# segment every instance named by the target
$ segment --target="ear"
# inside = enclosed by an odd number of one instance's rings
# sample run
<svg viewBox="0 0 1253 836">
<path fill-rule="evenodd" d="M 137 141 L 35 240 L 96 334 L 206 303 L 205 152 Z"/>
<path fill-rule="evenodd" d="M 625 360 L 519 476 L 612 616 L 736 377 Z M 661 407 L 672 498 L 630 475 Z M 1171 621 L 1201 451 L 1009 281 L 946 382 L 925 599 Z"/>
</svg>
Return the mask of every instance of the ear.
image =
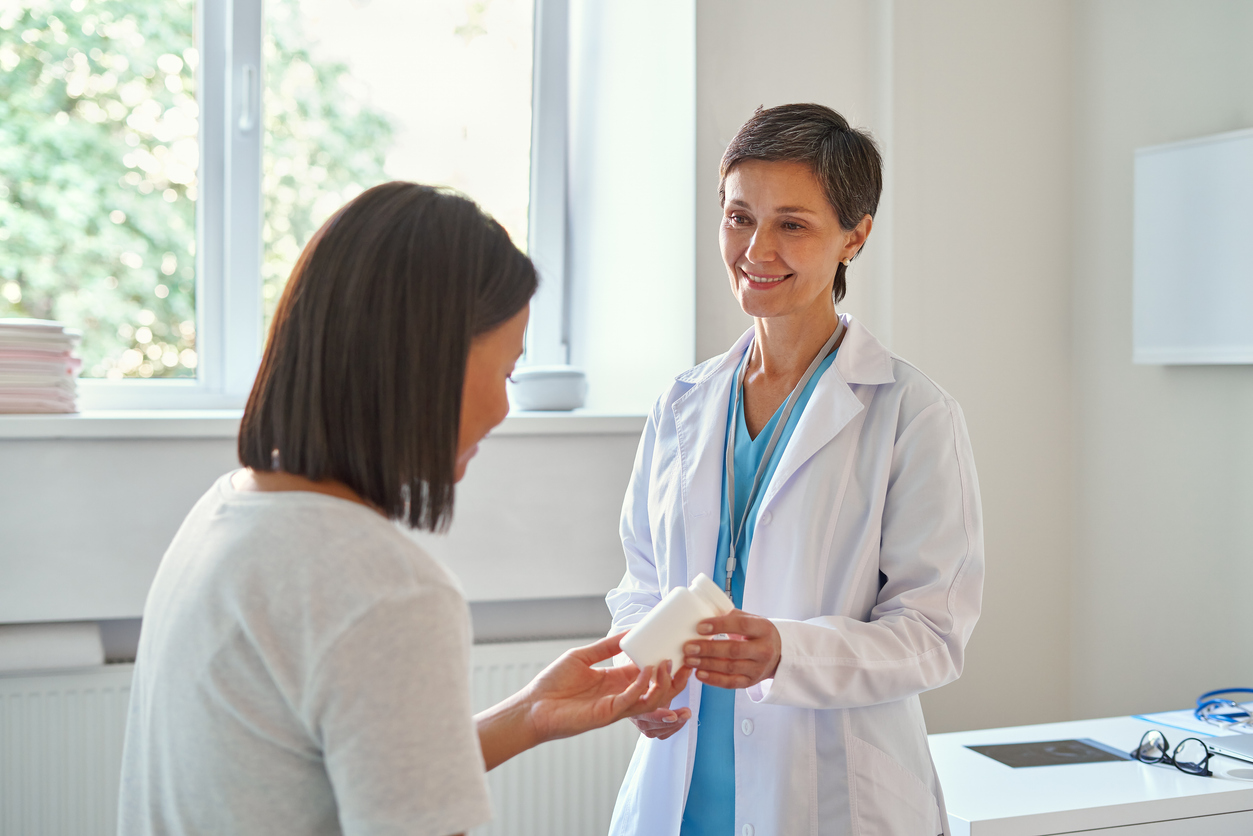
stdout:
<svg viewBox="0 0 1253 836">
<path fill-rule="evenodd" d="M 842 260 L 845 258 L 850 259 L 856 256 L 865 244 L 873 226 L 873 217 L 867 213 L 853 230 L 849 231 Z"/>
</svg>

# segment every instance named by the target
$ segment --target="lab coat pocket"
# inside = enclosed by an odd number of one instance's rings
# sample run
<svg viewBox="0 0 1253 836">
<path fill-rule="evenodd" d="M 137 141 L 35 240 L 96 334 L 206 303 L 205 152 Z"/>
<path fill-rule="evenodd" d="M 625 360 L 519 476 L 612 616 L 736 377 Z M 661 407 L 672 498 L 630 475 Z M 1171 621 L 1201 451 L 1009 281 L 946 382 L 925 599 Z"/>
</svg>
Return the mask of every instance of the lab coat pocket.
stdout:
<svg viewBox="0 0 1253 836">
<path fill-rule="evenodd" d="M 858 836 L 935 836 L 943 832 L 937 798 L 920 779 L 885 752 L 857 737 L 848 735 L 852 832 Z"/>
</svg>

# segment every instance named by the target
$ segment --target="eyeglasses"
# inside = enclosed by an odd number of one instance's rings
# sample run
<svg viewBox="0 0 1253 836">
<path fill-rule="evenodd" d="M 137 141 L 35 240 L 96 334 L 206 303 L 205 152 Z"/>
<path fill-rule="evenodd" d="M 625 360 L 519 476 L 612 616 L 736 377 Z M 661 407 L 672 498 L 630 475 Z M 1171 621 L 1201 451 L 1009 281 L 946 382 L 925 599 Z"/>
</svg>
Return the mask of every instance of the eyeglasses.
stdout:
<svg viewBox="0 0 1253 836">
<path fill-rule="evenodd" d="M 1188 774 L 1210 777 L 1214 774 L 1208 769 L 1208 762 L 1211 756 L 1207 746 L 1201 739 L 1193 737 L 1185 739 L 1169 754 L 1169 744 L 1163 733 L 1157 730 L 1151 730 L 1144 734 L 1138 747 L 1130 754 L 1137 760 L 1148 764 L 1167 763 Z"/>
</svg>

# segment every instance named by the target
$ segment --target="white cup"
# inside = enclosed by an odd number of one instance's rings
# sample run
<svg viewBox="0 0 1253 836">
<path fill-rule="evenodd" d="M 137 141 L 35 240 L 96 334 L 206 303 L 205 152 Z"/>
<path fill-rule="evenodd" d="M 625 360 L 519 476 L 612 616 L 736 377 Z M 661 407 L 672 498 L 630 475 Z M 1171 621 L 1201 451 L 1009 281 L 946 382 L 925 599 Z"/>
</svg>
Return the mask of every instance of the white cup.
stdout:
<svg viewBox="0 0 1253 836">
<path fill-rule="evenodd" d="M 587 392 L 587 380 L 582 370 L 571 366 L 525 366 L 515 369 L 508 386 L 509 399 L 514 408 L 520 410 L 553 411 L 566 411 L 583 407 Z"/>
</svg>

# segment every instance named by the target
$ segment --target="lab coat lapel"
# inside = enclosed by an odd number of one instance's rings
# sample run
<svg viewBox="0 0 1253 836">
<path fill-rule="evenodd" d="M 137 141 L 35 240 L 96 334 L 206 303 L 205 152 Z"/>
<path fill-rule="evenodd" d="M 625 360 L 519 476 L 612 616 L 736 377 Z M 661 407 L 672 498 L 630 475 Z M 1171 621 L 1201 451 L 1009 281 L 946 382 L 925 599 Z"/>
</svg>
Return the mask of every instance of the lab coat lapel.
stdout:
<svg viewBox="0 0 1253 836">
<path fill-rule="evenodd" d="M 682 510 L 684 527 L 688 584 L 700 573 L 713 577 L 720 522 L 728 405 L 736 368 L 753 333 L 750 328 L 726 354 L 679 376 L 678 381 L 692 384 L 692 388 L 676 400 L 673 407 L 682 476 Z"/>
<path fill-rule="evenodd" d="M 798 469 L 829 442 L 865 408 L 850 384 L 879 384 L 893 381 L 890 353 L 856 320 L 846 314 L 842 316 L 848 330 L 831 368 L 818 380 L 809 402 L 802 413 L 792 437 L 782 452 L 775 472 L 766 490 L 761 506 L 764 510 Z"/>
</svg>

